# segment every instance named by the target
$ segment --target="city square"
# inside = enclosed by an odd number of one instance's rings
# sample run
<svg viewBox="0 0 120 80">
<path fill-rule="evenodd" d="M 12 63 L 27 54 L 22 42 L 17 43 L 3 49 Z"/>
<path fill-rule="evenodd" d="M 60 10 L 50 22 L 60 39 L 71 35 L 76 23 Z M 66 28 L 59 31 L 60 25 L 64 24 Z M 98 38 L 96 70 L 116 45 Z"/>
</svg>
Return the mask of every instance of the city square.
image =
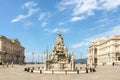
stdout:
<svg viewBox="0 0 120 80">
<path fill-rule="evenodd" d="M 0 80 L 120 80 L 120 0 L 14 0 L 16 1 L 8 0 L 0 0 Z"/>
<path fill-rule="evenodd" d="M 49 74 L 45 73 L 43 74 L 37 73 L 25 72 L 24 69 L 26 67 L 37 67 L 41 65 L 39 64 L 32 64 L 34 65 L 28 64 L 30 65 L 14 65 L 13 69 L 11 65 L 8 66 L 10 67 L 4 67 L 3 69 L 3 66 L 0 66 L 0 80 L 120 80 L 119 73 L 120 75 L 120 65 L 118 66 L 99 66 L 96 68 L 96 72 L 83 73 L 77 74 L 51 74 L 47 73 Z"/>
</svg>

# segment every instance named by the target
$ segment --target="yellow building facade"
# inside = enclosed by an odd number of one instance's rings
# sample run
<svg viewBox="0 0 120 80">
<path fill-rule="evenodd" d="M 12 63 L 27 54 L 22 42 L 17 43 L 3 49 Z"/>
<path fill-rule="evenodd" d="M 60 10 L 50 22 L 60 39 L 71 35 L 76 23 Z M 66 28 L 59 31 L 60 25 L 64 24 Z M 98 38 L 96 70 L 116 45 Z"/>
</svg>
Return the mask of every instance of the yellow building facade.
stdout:
<svg viewBox="0 0 120 80">
<path fill-rule="evenodd" d="M 12 63 L 16 64 L 20 64 L 24 63 L 25 56 L 24 55 L 24 50 L 25 48 L 21 46 L 20 41 L 19 43 L 18 39 L 8 39 L 4 36 L 0 36 L 0 64 L 10 63 L 8 64 Z"/>
<path fill-rule="evenodd" d="M 87 63 L 91 65 L 95 64 L 99 65 L 112 64 L 114 62 L 119 62 L 120 60 L 120 35 L 115 35 L 113 36 L 112 36 L 106 39 L 96 40 L 98 41 L 93 42 L 89 45 L 89 49 Z"/>
</svg>

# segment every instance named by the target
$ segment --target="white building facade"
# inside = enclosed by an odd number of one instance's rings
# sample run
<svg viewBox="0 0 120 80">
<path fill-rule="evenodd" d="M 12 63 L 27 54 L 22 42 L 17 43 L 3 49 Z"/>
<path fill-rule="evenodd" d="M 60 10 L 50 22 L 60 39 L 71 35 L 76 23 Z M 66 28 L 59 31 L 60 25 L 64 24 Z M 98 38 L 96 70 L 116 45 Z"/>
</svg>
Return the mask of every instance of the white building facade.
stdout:
<svg viewBox="0 0 120 80">
<path fill-rule="evenodd" d="M 4 36 L 0 36 L 0 64 L 11 63 L 12 63 L 12 62 L 16 64 L 20 64 L 24 63 L 25 56 L 24 55 L 24 47 L 22 47 L 19 41 L 17 40 L 19 39 L 8 39 Z"/>
<path fill-rule="evenodd" d="M 100 65 L 110 64 L 110 65 L 114 62 L 120 61 L 120 35 L 114 35 L 116 36 L 111 36 L 110 38 L 98 40 L 94 42 L 89 45 L 89 51 L 88 56 L 87 63 L 91 65 L 95 64 Z"/>
</svg>

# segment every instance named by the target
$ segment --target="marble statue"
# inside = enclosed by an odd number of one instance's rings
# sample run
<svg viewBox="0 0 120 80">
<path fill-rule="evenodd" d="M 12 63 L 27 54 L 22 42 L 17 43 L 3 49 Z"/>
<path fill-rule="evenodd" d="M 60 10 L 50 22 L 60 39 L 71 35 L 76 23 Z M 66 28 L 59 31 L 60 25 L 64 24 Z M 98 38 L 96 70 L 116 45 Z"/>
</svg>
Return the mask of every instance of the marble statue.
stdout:
<svg viewBox="0 0 120 80">
<path fill-rule="evenodd" d="M 62 33 L 60 31 L 57 36 L 57 38 L 54 45 L 52 49 L 52 53 L 49 59 L 48 56 L 49 56 L 47 52 L 45 56 L 47 58 L 45 58 L 47 63 L 46 66 L 47 64 L 47 69 L 50 70 L 59 70 L 68 69 L 69 70 L 73 69 L 72 68 L 71 64 L 74 65 L 74 56 L 73 52 L 72 55 L 68 55 L 68 50 L 64 43 L 64 41 L 62 37 Z M 61 68 L 62 65 L 63 66 L 63 65 L 67 67 L 63 67 L 62 68 L 62 69 Z M 60 66 L 60 67 L 56 67 L 56 66 Z"/>
</svg>

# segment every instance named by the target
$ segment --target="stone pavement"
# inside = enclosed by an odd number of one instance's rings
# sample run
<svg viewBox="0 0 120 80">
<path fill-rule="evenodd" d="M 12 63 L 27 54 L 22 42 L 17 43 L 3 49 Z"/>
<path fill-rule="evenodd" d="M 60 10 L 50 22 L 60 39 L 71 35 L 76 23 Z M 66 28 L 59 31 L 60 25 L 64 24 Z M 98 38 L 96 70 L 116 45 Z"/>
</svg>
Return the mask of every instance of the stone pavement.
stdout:
<svg viewBox="0 0 120 80">
<path fill-rule="evenodd" d="M 93 73 L 90 73 L 90 71 L 87 75 L 86 73 L 82 74 L 66 74 L 68 75 L 64 74 L 41 74 L 35 73 L 25 72 L 24 69 L 25 67 L 30 66 L 32 65 L 26 65 L 28 66 L 22 65 L 14 65 L 14 67 L 13 69 L 10 65 L 7 69 L 7 67 L 3 68 L 4 67 L 0 66 L 0 80 L 120 80 L 120 66 L 113 66 L 115 67 L 111 66 L 100 66 L 96 68 L 97 71 Z"/>
</svg>

